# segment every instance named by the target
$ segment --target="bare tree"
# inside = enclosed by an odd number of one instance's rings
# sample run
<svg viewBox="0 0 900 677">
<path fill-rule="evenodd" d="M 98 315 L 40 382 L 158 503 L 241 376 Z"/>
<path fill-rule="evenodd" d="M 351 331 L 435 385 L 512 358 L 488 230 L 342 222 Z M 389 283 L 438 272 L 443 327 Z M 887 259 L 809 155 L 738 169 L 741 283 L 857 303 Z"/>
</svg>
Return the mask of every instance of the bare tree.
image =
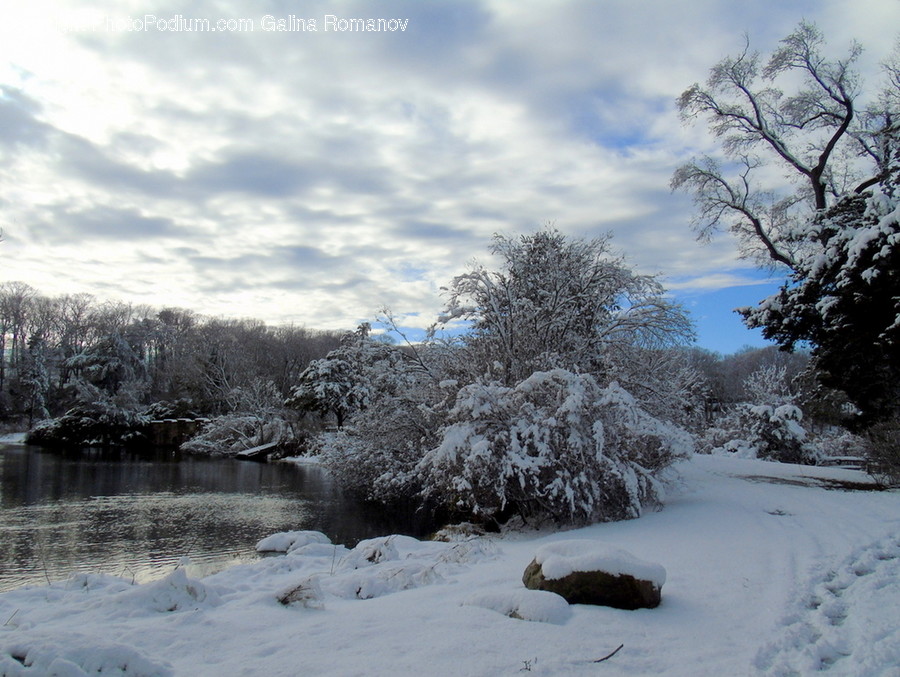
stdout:
<svg viewBox="0 0 900 677">
<path fill-rule="evenodd" d="M 0 285 L 0 390 L 4 387 L 7 375 L 6 368 L 6 360 L 7 340 L 10 340 L 9 347 L 8 364 L 11 369 L 17 372 L 21 361 L 26 339 L 25 333 L 30 307 L 36 295 L 36 290 L 22 282 L 8 282 Z"/>
<path fill-rule="evenodd" d="M 706 85 L 694 84 L 682 94 L 677 103 L 684 121 L 705 118 L 713 134 L 722 140 L 723 159 L 701 156 L 676 169 L 671 186 L 692 191 L 697 207 L 694 225 L 700 239 L 706 239 L 719 229 L 729 230 L 738 238 L 743 255 L 769 265 L 783 265 L 793 269 L 807 239 L 795 227 L 808 221 L 814 212 L 825 210 L 846 192 L 860 192 L 885 179 L 898 130 L 897 101 L 900 90 L 900 71 L 896 59 L 887 65 L 888 81 L 881 97 L 861 108 L 861 85 L 855 65 L 863 48 L 854 42 L 842 58 L 827 58 L 823 36 L 813 24 L 802 21 L 763 65 L 760 55 L 750 50 L 748 39 L 740 55 L 725 58 L 712 68 Z M 787 183 L 772 176 L 772 162 L 788 176 Z M 782 86 L 788 82 L 794 86 L 789 92 Z M 780 189 L 790 184 L 791 192 Z"/>
</svg>

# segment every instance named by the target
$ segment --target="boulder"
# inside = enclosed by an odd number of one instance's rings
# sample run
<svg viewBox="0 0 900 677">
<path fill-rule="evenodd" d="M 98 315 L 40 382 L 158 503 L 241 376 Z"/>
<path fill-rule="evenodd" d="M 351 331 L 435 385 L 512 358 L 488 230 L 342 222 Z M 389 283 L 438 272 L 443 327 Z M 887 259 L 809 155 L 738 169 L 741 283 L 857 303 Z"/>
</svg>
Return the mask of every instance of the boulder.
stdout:
<svg viewBox="0 0 900 677">
<path fill-rule="evenodd" d="M 666 578 L 666 571 L 661 565 L 641 560 L 626 551 L 599 542 L 583 540 L 568 540 L 548 544 L 538 549 L 534 559 L 525 570 L 522 581 L 528 589 L 550 591 L 561 596 L 570 603 L 602 605 L 622 609 L 655 608 L 661 602 L 661 590 Z"/>
</svg>

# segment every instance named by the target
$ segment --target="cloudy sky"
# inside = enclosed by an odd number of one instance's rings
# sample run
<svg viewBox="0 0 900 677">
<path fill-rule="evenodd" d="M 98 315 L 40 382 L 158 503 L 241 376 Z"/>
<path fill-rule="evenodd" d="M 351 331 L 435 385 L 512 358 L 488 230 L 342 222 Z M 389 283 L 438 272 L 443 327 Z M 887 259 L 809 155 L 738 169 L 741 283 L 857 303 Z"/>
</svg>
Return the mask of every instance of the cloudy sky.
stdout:
<svg viewBox="0 0 900 677">
<path fill-rule="evenodd" d="M 174 2 L 108 0 L 90 3 L 34 0 L 0 13 L 0 281 L 22 280 L 47 295 L 85 291 L 99 298 L 189 308 L 202 313 L 329 329 L 351 328 L 387 305 L 411 328 L 428 325 L 441 305 L 440 290 L 475 257 L 484 260 L 492 232 L 529 232 L 551 221 L 566 234 L 589 237 L 612 231 L 615 244 L 641 272 L 657 273 L 695 315 L 702 345 L 728 353 L 759 338 L 741 328 L 730 307 L 755 302 L 773 288 L 723 240 L 698 245 L 689 228 L 691 199 L 667 188 L 672 171 L 695 154 L 714 148 L 702 127 L 683 129 L 675 110 L 674 99 L 724 55 L 738 51 L 745 33 L 766 53 L 803 18 L 815 21 L 838 51 L 856 37 L 867 47 L 861 65 L 877 81 L 877 63 L 890 52 L 900 21 L 900 0 L 587 0 L 558 2 L 518 0 L 363 2 L 185 0 Z M 385 32 L 341 32 L 351 18 L 394 19 Z M 206 25 L 218 31 L 188 31 Z"/>
</svg>

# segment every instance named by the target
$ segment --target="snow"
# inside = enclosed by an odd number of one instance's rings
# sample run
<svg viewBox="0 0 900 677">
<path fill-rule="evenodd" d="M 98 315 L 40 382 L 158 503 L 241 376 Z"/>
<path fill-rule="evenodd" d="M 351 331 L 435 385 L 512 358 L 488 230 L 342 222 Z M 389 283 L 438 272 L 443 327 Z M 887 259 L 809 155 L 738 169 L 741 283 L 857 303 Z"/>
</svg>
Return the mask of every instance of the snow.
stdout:
<svg viewBox="0 0 900 677">
<path fill-rule="evenodd" d="M 292 463 L 298 465 L 323 465 L 323 457 L 320 455 L 306 455 L 304 456 L 291 456 L 278 459 L 279 462 L 288 463 Z"/>
<path fill-rule="evenodd" d="M 290 531 L 273 534 L 259 541 L 256 545 L 257 552 L 266 553 L 266 552 L 285 553 L 289 553 L 295 550 L 314 543 L 325 544 L 331 544 L 330 539 L 322 533 L 314 531 Z"/>
<path fill-rule="evenodd" d="M 548 579 L 561 579 L 575 572 L 601 571 L 613 575 L 627 575 L 637 579 L 652 582 L 658 589 L 664 585 L 666 578 L 666 571 L 661 565 L 641 560 L 629 552 L 605 543 L 580 539 L 552 542 L 539 548 L 536 553 L 535 560 L 540 565 L 543 576 Z"/>
<path fill-rule="evenodd" d="M 520 589 L 512 589 L 502 592 L 483 592 L 473 596 L 462 604 L 488 609 L 512 618 L 537 622 L 564 624 L 572 615 L 571 607 L 562 597 L 554 593 L 545 591 Z"/>
<path fill-rule="evenodd" d="M 83 574 L 50 586 L 23 588 L 0 595 L 0 676 L 113 674 L 133 676 L 312 675 L 510 675 L 526 671 L 540 675 L 802 675 L 824 670 L 836 675 L 900 677 L 900 491 L 848 491 L 841 483 L 867 483 L 864 473 L 838 468 L 817 468 L 713 456 L 697 456 L 674 467 L 665 508 L 636 519 L 561 532 L 537 531 L 482 536 L 462 535 L 457 542 L 428 542 L 397 535 L 367 540 L 350 549 L 317 536 L 276 538 L 295 547 L 287 554 L 263 558 L 199 579 L 186 561 L 161 580 L 141 585 L 117 577 Z M 526 590 L 520 581 L 525 567 L 538 553 L 553 553 L 554 547 L 587 552 L 625 550 L 642 560 L 659 563 L 668 572 L 659 608 L 634 611 L 566 604 L 553 594 Z M 622 644 L 623 648 L 602 664 L 593 664 Z"/>
</svg>

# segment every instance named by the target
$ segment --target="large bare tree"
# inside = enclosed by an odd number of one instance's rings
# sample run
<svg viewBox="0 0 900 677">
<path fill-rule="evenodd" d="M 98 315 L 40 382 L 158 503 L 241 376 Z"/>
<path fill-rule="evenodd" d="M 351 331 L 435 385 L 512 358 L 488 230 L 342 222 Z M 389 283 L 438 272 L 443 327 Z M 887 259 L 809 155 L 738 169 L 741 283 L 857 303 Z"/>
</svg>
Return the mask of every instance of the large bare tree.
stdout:
<svg viewBox="0 0 900 677">
<path fill-rule="evenodd" d="M 897 104 L 900 94 L 900 71 L 896 59 L 887 65 L 887 84 L 880 94 L 865 101 L 856 65 L 863 47 L 854 42 L 840 59 L 828 56 L 823 36 L 813 24 L 802 22 L 765 61 L 746 41 L 741 54 L 724 58 L 711 69 L 707 83 L 689 86 L 677 101 L 684 122 L 705 118 L 711 132 L 721 141 L 722 156 L 715 158 L 704 154 L 677 168 L 671 186 L 693 192 L 697 207 L 694 224 L 700 239 L 708 239 L 718 230 L 729 230 L 738 238 L 742 255 L 765 264 L 795 268 L 800 251 L 807 243 L 806 233 L 798 233 L 797 225 L 807 223 L 815 212 L 829 208 L 842 195 L 861 192 L 886 178 L 891 150 L 897 142 L 898 125 Z"/>
<path fill-rule="evenodd" d="M 829 58 L 822 35 L 812 24 L 802 23 L 776 49 L 766 63 L 746 45 L 740 55 L 716 63 L 705 86 L 693 85 L 678 100 L 683 118 L 705 117 L 713 134 L 721 140 L 721 155 L 716 159 L 706 156 L 690 161 L 675 172 L 671 185 L 692 191 L 698 206 L 694 225 L 702 239 L 723 228 L 731 231 L 738 239 L 742 255 L 783 270 L 788 278 L 780 290 L 755 307 L 740 310 L 748 326 L 761 328 L 764 335 L 790 351 L 799 343 L 812 346 L 822 384 L 844 391 L 861 411 L 855 425 L 893 419 L 900 425 L 900 195 L 900 46 L 885 66 L 886 84 L 876 95 L 865 97 L 855 66 L 862 48 L 854 42 L 842 58 Z"/>
</svg>

